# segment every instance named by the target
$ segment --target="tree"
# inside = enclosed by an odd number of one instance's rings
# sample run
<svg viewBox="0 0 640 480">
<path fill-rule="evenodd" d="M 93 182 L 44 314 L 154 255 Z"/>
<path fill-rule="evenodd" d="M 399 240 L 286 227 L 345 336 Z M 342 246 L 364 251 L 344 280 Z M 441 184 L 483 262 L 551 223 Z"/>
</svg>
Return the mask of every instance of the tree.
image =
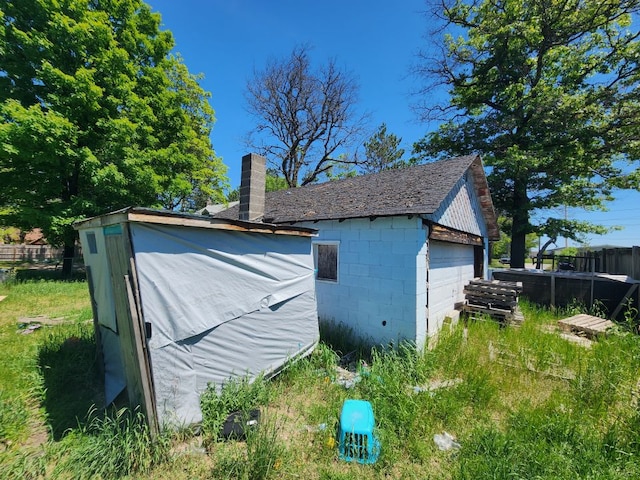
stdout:
<svg viewBox="0 0 640 480">
<path fill-rule="evenodd" d="M 279 176 L 279 171 L 275 169 L 268 168 L 266 172 L 265 183 L 265 192 L 272 192 L 281 190 L 285 190 L 289 188 L 289 186 L 286 181 L 282 176 Z"/>
<path fill-rule="evenodd" d="M 289 186 L 286 181 L 283 177 L 279 176 L 279 170 L 271 168 L 267 168 L 266 172 L 265 183 L 265 192 L 272 192 L 281 190 L 285 190 L 289 188 Z M 240 188 L 238 187 L 234 189 L 229 191 L 225 199 L 227 203 L 235 201 L 239 201 L 240 197 Z"/>
<path fill-rule="evenodd" d="M 512 229 L 512 219 L 505 216 L 499 216 L 497 220 L 500 231 L 500 239 L 492 243 L 492 258 L 509 257 L 510 259 L 510 250 L 511 240 L 510 233 Z M 527 234 L 525 243 L 526 257 L 530 257 L 531 252 L 538 246 L 539 238 L 534 232 Z"/>
<path fill-rule="evenodd" d="M 27 230 L 40 226 L 49 242 L 65 246 L 64 272 L 70 272 L 76 234 L 71 226 L 75 220 L 132 205 L 171 208 L 189 208 L 189 203 L 217 194 L 226 181 L 224 166 L 211 147 L 209 135 L 214 118 L 207 94 L 179 58 L 169 55 L 173 42 L 171 32 L 159 31 L 160 17 L 140 0 L 66 0 L 58 2 L 35 0 L 6 0 L 0 7 L 0 182 L 0 223 Z"/>
<path fill-rule="evenodd" d="M 562 231 L 566 237 L 574 238 L 585 232 L 603 233 L 603 227 L 553 218 L 539 226 L 531 225 L 530 212 L 564 206 L 602 209 L 611 198 L 612 188 L 638 186 L 638 170 L 625 176 L 618 160 L 632 162 L 638 159 L 638 125 L 632 119 L 638 112 L 638 83 L 639 33 L 630 27 L 633 14 L 639 11 L 639 0 L 532 0 L 480 0 L 472 2 L 440 0 L 438 6 L 443 28 L 452 30 L 439 41 L 440 50 L 432 56 L 424 52 L 418 73 L 426 79 L 428 88 L 446 86 L 450 93 L 449 104 L 424 104 L 422 112 L 425 119 L 445 119 L 445 123 L 414 146 L 416 153 L 425 156 L 455 155 L 478 152 L 490 168 L 489 181 L 495 206 L 499 212 L 512 218 L 511 266 L 523 267 L 526 235 L 533 231 L 540 234 Z"/>
<path fill-rule="evenodd" d="M 352 142 L 357 140 L 363 129 L 365 116 L 357 116 L 355 112 L 358 86 L 354 78 L 348 73 L 338 68 L 334 59 L 316 70 L 312 68 L 307 45 L 294 48 L 288 59 L 270 61 L 264 70 L 254 72 L 253 78 L 248 81 L 246 95 L 248 110 L 257 120 L 256 126 L 249 134 L 249 146 L 268 158 L 291 187 L 312 183 L 336 163 L 357 163 L 355 158 L 339 156 L 340 150 L 348 147 Z"/>
<path fill-rule="evenodd" d="M 387 134 L 387 127 L 384 122 L 379 127 L 375 134 L 364 144 L 365 154 L 365 161 L 360 168 L 365 173 L 376 173 L 387 169 L 400 168 L 408 164 L 402 160 L 405 150 L 399 147 L 402 140 L 393 134 Z"/>
</svg>

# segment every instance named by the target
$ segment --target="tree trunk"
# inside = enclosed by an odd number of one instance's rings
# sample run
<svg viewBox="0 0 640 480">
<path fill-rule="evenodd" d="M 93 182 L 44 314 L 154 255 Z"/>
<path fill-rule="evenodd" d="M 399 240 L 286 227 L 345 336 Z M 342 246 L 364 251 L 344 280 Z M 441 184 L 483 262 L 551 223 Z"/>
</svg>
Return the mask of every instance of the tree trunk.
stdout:
<svg viewBox="0 0 640 480">
<path fill-rule="evenodd" d="M 525 255 L 526 251 L 526 232 L 521 230 L 516 231 L 516 218 L 514 217 L 513 221 L 511 249 L 510 256 L 510 268 L 524 268 Z"/>
<path fill-rule="evenodd" d="M 69 244 L 65 243 L 63 252 L 62 274 L 64 278 L 71 278 L 72 273 L 73 261 L 75 254 L 75 241 Z"/>
<path fill-rule="evenodd" d="M 510 264 L 510 268 L 524 268 L 525 257 L 527 253 L 526 250 L 526 236 L 529 231 L 529 212 L 528 199 L 526 189 L 526 182 L 521 180 L 516 179 L 514 183 L 513 212 L 511 241 Z"/>
</svg>

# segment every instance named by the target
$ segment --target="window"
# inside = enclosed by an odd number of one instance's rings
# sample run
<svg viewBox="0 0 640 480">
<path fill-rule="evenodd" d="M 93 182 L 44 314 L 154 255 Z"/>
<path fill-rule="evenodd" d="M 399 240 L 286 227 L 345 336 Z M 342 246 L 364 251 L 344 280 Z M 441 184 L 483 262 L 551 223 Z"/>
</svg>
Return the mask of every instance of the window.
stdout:
<svg viewBox="0 0 640 480">
<path fill-rule="evenodd" d="M 316 272 L 316 279 L 320 280 L 336 282 L 338 281 L 338 242 L 327 242 L 325 243 L 314 243 L 313 247 L 314 253 L 314 264 Z"/>
<path fill-rule="evenodd" d="M 89 249 L 89 253 L 91 254 L 95 254 L 97 253 L 97 249 L 96 238 L 95 233 L 91 232 L 86 233 L 86 237 Z"/>
</svg>

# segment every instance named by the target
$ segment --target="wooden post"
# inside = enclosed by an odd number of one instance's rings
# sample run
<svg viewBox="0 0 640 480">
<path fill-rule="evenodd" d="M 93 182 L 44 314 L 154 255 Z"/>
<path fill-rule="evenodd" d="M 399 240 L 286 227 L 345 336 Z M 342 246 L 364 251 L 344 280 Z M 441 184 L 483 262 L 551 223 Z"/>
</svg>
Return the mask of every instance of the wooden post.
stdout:
<svg viewBox="0 0 640 480">
<path fill-rule="evenodd" d="M 138 363 L 138 368 L 141 381 L 140 386 L 142 390 L 142 406 L 149 426 L 152 439 L 155 439 L 159 431 L 155 401 L 155 394 L 153 390 L 149 363 L 148 352 L 146 348 L 146 338 L 143 320 L 138 314 L 138 308 L 129 275 L 125 275 L 124 280 L 126 288 L 127 298 L 127 302 L 130 313 L 132 332 L 132 344 L 135 349 L 135 357 Z"/>
<path fill-rule="evenodd" d="M 550 281 L 550 306 L 555 309 L 555 274 L 551 272 Z"/>
<path fill-rule="evenodd" d="M 620 312 L 634 292 L 638 287 L 637 283 L 631 286 L 618 305 L 611 316 L 611 319 L 614 320 Z"/>
<path fill-rule="evenodd" d="M 595 267 L 595 261 L 591 259 L 591 275 L 590 296 L 590 308 L 594 307 L 593 306 L 594 301 L 594 297 Z"/>
</svg>

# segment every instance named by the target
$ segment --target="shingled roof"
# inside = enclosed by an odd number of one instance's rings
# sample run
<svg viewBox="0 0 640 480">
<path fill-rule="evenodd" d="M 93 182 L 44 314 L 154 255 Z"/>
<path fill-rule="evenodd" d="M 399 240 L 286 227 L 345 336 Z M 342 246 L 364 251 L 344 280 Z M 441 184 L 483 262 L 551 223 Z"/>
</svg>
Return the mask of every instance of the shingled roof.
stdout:
<svg viewBox="0 0 640 480">
<path fill-rule="evenodd" d="M 263 221 L 275 224 L 308 221 L 379 217 L 399 215 L 428 215 L 434 213 L 467 170 L 471 169 L 474 183 L 489 230 L 489 238 L 499 237 L 495 215 L 480 157 L 476 155 L 470 155 L 399 169 L 388 170 L 376 173 L 274 192 L 267 192 L 265 199 L 265 210 Z M 238 219 L 239 208 L 235 206 L 214 215 L 219 218 Z"/>
</svg>

